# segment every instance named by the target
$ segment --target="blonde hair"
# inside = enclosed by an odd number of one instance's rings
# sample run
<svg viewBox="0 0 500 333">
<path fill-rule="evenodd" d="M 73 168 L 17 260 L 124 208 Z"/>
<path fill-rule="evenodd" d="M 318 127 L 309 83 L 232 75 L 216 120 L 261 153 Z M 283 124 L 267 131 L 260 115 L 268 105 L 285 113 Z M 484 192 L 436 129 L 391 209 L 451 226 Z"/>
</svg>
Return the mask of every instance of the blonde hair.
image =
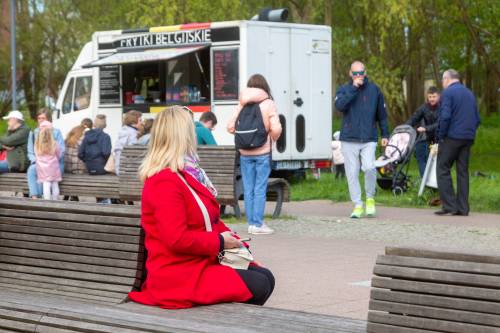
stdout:
<svg viewBox="0 0 500 333">
<path fill-rule="evenodd" d="M 56 143 L 53 137 L 52 129 L 50 128 L 42 128 L 39 133 L 35 141 L 35 151 L 37 155 L 54 155 L 55 153 L 56 147 Z"/>
<path fill-rule="evenodd" d="M 139 169 L 139 175 L 142 182 L 166 168 L 170 168 L 174 172 L 184 169 L 184 160 L 186 155 L 196 153 L 196 144 L 194 124 L 192 119 L 189 113 L 179 106 L 171 106 L 160 112 L 155 118 L 151 132 L 151 136 L 148 151 Z"/>
</svg>

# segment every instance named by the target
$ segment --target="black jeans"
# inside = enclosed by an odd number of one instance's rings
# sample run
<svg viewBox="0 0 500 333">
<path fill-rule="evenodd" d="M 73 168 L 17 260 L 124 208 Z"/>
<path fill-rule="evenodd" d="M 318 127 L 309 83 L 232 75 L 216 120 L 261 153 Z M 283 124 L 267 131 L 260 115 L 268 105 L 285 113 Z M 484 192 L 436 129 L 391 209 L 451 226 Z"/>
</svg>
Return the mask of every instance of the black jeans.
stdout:
<svg viewBox="0 0 500 333">
<path fill-rule="evenodd" d="M 274 289 L 275 284 L 275 280 L 273 275 L 270 270 L 262 267 L 254 266 L 249 266 L 248 270 L 242 270 L 238 269 L 236 270 L 254 297 L 244 303 L 259 305 L 264 305 L 267 300 L 271 295 Z"/>
<path fill-rule="evenodd" d="M 474 141 L 470 140 L 459 140 L 447 138 L 439 144 L 437 163 L 437 181 L 443 210 L 454 213 L 456 212 L 462 214 L 467 215 L 469 211 L 468 197 L 469 191 L 469 178 L 468 167 L 471 147 Z M 457 192 L 455 195 L 451 174 L 451 168 L 456 161 Z"/>
</svg>

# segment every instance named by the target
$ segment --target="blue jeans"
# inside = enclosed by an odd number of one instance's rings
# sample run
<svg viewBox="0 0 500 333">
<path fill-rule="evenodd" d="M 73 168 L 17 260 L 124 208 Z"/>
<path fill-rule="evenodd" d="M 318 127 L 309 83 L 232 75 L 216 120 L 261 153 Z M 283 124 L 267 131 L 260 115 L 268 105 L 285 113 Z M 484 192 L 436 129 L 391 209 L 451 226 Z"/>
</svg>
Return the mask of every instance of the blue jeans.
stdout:
<svg viewBox="0 0 500 333">
<path fill-rule="evenodd" d="M 0 174 L 2 173 L 6 173 L 10 172 L 10 169 L 7 161 L 0 161 Z"/>
<path fill-rule="evenodd" d="M 38 183 L 37 177 L 36 166 L 35 164 L 32 164 L 28 167 L 27 174 L 29 192 L 29 196 L 32 197 L 36 196 L 37 197 L 41 197 L 43 193 L 43 188 L 41 183 Z"/>
<path fill-rule="evenodd" d="M 415 155 L 417 160 L 420 176 L 422 177 L 425 171 L 425 166 L 426 168 L 427 161 L 429 154 L 429 146 L 427 142 L 425 141 L 421 141 L 416 144 L 415 151 Z"/>
<path fill-rule="evenodd" d="M 266 201 L 267 185 L 268 180 L 271 170 L 270 157 L 269 153 L 264 155 L 254 156 L 241 156 L 240 160 L 241 170 L 244 192 L 244 198 L 245 210 L 248 224 L 260 227 L 264 222 L 264 213 Z"/>
<path fill-rule="evenodd" d="M 43 188 L 42 183 L 38 183 L 36 168 L 36 164 L 32 164 L 28 167 L 27 174 L 29 192 L 29 196 L 32 197 L 36 196 L 37 197 L 42 197 L 43 193 Z M 64 159 L 61 159 L 60 164 L 61 174 L 65 173 L 64 172 Z"/>
</svg>

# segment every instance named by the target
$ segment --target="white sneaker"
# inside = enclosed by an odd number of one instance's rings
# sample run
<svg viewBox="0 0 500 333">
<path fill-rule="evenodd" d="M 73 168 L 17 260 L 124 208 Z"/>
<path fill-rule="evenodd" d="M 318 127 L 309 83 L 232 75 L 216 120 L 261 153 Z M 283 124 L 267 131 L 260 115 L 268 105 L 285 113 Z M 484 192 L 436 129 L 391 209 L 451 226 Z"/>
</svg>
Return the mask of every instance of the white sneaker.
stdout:
<svg viewBox="0 0 500 333">
<path fill-rule="evenodd" d="M 264 223 L 263 225 L 259 227 L 255 226 L 251 226 L 252 229 L 251 230 L 249 226 L 249 233 L 254 234 L 273 234 L 274 232 L 275 231 L 266 225 Z"/>
<path fill-rule="evenodd" d="M 251 225 L 249 226 L 248 227 L 248 234 L 253 234 L 253 231 L 255 226 Z"/>
</svg>

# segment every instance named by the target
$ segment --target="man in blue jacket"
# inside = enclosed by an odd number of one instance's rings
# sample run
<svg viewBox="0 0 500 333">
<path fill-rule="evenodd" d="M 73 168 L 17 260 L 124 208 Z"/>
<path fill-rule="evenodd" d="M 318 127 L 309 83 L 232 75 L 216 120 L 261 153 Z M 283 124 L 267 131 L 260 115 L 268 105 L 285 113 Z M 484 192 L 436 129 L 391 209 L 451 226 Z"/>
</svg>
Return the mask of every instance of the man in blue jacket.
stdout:
<svg viewBox="0 0 500 333">
<path fill-rule="evenodd" d="M 468 196 L 469 186 L 468 166 L 471 147 L 474 141 L 477 129 L 480 123 L 480 118 L 475 97 L 472 92 L 459 82 L 459 75 L 457 71 L 450 69 L 443 73 L 442 83 L 444 90 L 442 94 L 439 115 L 438 133 L 439 143 L 437 162 L 437 180 L 442 206 L 442 210 L 436 212 L 437 215 L 458 215 L 467 216 L 469 212 Z M 451 168 L 456 161 L 457 185 L 457 193 L 454 192 L 451 174 Z"/>
<path fill-rule="evenodd" d="M 377 124 L 380 129 L 382 136 L 381 145 L 387 146 L 389 134 L 386 110 L 383 95 L 378 86 L 373 83 L 368 79 L 364 64 L 356 60 L 351 66 L 350 71 L 351 81 L 338 89 L 335 99 L 335 106 L 343 115 L 342 127 L 340 137 L 344 159 L 344 165 L 351 199 L 355 206 L 350 218 L 360 218 L 365 214 L 369 217 L 375 216 L 376 211 L 374 198 L 376 190 L 376 170 L 374 164 L 378 137 Z M 360 168 L 364 172 L 365 178 L 366 206 L 364 210 L 361 189 L 359 181 L 359 174 Z"/>
</svg>

